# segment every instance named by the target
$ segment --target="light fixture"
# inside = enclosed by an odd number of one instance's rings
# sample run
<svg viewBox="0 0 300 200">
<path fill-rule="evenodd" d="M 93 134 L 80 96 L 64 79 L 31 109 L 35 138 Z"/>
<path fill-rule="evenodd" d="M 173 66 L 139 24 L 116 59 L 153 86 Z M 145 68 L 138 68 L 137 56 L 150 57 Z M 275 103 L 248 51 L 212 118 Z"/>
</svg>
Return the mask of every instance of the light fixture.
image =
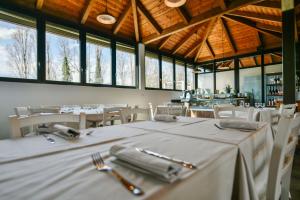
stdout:
<svg viewBox="0 0 300 200">
<path fill-rule="evenodd" d="M 186 2 L 186 0 L 164 0 L 164 2 L 166 5 L 167 6 L 172 8 L 179 7 L 185 4 Z"/>
<path fill-rule="evenodd" d="M 106 1 L 106 8 L 104 13 L 98 15 L 96 19 L 97 19 L 97 21 L 103 24 L 114 24 L 116 22 L 116 18 L 110 14 L 108 13 L 107 6 L 107 0 Z"/>
</svg>

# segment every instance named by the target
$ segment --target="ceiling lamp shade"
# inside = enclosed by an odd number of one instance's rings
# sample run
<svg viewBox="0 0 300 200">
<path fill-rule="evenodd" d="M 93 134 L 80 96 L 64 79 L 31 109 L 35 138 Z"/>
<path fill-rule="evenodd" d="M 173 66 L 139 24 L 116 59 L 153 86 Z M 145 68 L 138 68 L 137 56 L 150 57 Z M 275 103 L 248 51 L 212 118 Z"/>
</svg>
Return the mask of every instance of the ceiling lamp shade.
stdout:
<svg viewBox="0 0 300 200">
<path fill-rule="evenodd" d="M 167 6 L 172 8 L 179 7 L 185 4 L 186 2 L 186 0 L 164 0 L 164 2 L 166 5 Z"/>
<path fill-rule="evenodd" d="M 103 24 L 114 24 L 116 22 L 116 18 L 108 13 L 104 13 L 97 16 L 97 21 Z"/>
</svg>

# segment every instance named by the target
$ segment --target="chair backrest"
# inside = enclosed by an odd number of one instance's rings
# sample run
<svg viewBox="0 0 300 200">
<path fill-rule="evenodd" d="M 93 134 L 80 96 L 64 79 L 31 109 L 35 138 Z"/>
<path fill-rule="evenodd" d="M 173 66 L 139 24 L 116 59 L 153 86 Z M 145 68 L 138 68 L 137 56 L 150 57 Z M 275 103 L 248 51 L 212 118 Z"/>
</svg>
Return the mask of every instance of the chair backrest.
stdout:
<svg viewBox="0 0 300 200">
<path fill-rule="evenodd" d="M 264 111 L 260 111 L 260 115 L 259 120 L 262 122 L 266 122 L 270 124 L 273 132 L 273 135 L 276 135 L 278 123 L 279 123 L 280 116 L 278 112 L 275 110 L 262 110 Z"/>
<path fill-rule="evenodd" d="M 152 103 L 151 102 L 147 104 L 149 104 L 150 113 L 151 117 L 150 120 L 154 120 L 154 111 Z"/>
<path fill-rule="evenodd" d="M 14 110 L 15 111 L 15 115 L 20 116 L 25 116 L 30 115 L 29 107 L 25 106 L 21 107 L 15 107 Z"/>
<path fill-rule="evenodd" d="M 59 107 L 61 106 L 41 106 L 37 107 L 29 107 L 29 111 L 31 115 L 35 114 L 46 113 L 60 113 L 61 108 Z"/>
<path fill-rule="evenodd" d="M 122 109 L 126 109 L 126 107 L 104 107 L 103 110 L 103 126 L 107 126 L 108 125 L 107 122 L 112 122 L 116 120 L 121 120 L 121 113 L 120 113 Z"/>
<path fill-rule="evenodd" d="M 15 115 L 11 116 L 9 116 L 9 120 L 11 128 L 11 138 L 17 138 L 25 136 L 21 133 L 21 128 L 26 127 L 32 126 L 40 124 L 53 123 L 62 123 L 69 122 L 78 123 L 79 127 L 79 129 L 85 129 L 86 127 L 86 116 L 84 113 L 80 113 L 80 115 L 66 114 L 58 114 L 38 115 L 33 115 L 21 117 Z"/>
<path fill-rule="evenodd" d="M 139 116 L 139 115 L 143 115 L 143 120 L 150 120 L 151 118 L 151 113 L 150 108 L 140 108 L 136 107 L 134 108 L 130 108 L 122 109 L 121 112 L 121 120 L 122 124 L 132 122 L 138 121 L 137 120 Z"/>
<path fill-rule="evenodd" d="M 293 116 L 296 110 L 297 106 L 297 104 L 281 104 L 279 110 L 279 112 L 280 116 L 284 116 L 289 117 Z"/>
<path fill-rule="evenodd" d="M 289 193 L 289 186 L 291 173 L 294 154 L 296 146 L 298 139 L 297 134 L 299 130 L 300 124 L 300 117 L 294 118 L 295 119 L 282 117 L 279 122 L 278 126 L 278 130 L 277 134 L 274 139 L 274 144 L 270 164 L 268 181 L 267 198 L 269 200 L 288 199 Z"/>
<path fill-rule="evenodd" d="M 229 104 L 225 105 L 215 105 L 214 108 L 214 115 L 216 119 L 232 118 L 239 119 L 245 119 L 249 121 L 253 121 L 254 108 L 250 107 L 251 108 L 247 108 L 238 106 L 237 107 L 233 105 Z"/>
<path fill-rule="evenodd" d="M 186 114 L 186 107 L 185 107 L 181 105 L 174 105 L 170 106 L 157 106 L 155 111 L 155 115 L 158 114 L 166 114 L 180 116 L 185 116 Z"/>
</svg>

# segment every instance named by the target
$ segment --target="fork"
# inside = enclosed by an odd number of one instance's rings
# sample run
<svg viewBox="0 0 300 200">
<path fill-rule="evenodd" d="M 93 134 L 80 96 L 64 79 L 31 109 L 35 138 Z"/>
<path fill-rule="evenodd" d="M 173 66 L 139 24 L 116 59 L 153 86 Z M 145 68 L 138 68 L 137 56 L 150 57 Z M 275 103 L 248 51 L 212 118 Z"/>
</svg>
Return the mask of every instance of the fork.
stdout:
<svg viewBox="0 0 300 200">
<path fill-rule="evenodd" d="M 143 195 L 144 193 L 141 188 L 138 187 L 128 181 L 123 177 L 115 170 L 111 167 L 105 164 L 104 161 L 101 156 L 98 152 L 91 155 L 93 162 L 93 163 L 98 171 L 111 173 L 111 174 L 121 182 L 125 188 L 133 194 L 139 196 L 139 195 Z"/>
</svg>

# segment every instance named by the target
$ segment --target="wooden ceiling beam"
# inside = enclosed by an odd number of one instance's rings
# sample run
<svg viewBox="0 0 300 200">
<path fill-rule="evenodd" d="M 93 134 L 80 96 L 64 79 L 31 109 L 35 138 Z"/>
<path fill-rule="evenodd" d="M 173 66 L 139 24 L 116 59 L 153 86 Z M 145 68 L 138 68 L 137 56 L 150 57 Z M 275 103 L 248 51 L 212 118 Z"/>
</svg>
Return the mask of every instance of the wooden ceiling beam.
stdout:
<svg viewBox="0 0 300 200">
<path fill-rule="evenodd" d="M 262 29 L 269 30 L 275 32 L 282 33 L 282 28 L 277 26 L 270 25 L 258 22 L 256 24 L 257 27 Z"/>
<path fill-rule="evenodd" d="M 158 46 L 158 49 L 161 50 L 167 43 L 171 37 L 172 36 L 167 36 L 169 37 L 164 38 L 160 43 Z"/>
<path fill-rule="evenodd" d="M 256 56 L 253 56 L 253 61 L 254 59 L 255 66 L 258 66 L 258 62 Z"/>
<path fill-rule="evenodd" d="M 259 32 L 257 30 L 257 35 L 258 39 L 259 47 L 264 48 L 265 44 L 264 45 L 264 40 L 263 35 Z"/>
<path fill-rule="evenodd" d="M 282 38 L 282 34 L 280 33 L 275 32 L 263 29 L 257 27 L 256 22 L 249 20 L 249 19 L 237 16 L 234 16 L 226 14 L 227 15 L 224 15 L 225 18 L 239 23 L 245 25 L 254 29 L 262 33 L 276 37 L 281 39 Z"/>
<path fill-rule="evenodd" d="M 151 15 L 149 12 L 140 1 L 141 0 L 136 0 L 137 7 L 139 12 L 147 19 L 155 30 L 157 34 L 160 34 L 162 32 L 162 28 L 160 26 L 156 21 Z"/>
<path fill-rule="evenodd" d="M 225 36 L 230 45 L 233 52 L 235 53 L 237 52 L 237 48 L 232 36 L 229 28 L 225 19 L 221 17 L 220 20 L 221 25 L 222 27 L 225 31 Z"/>
<path fill-rule="evenodd" d="M 93 3 L 95 0 L 88 0 L 84 8 L 83 13 L 81 19 L 81 24 L 85 24 L 86 20 L 87 21 L 90 11 L 92 7 Z"/>
<path fill-rule="evenodd" d="M 218 3 L 222 10 L 226 10 L 227 8 L 226 0 L 218 0 Z"/>
<path fill-rule="evenodd" d="M 44 0 L 37 0 L 36 3 L 36 9 L 41 10 L 43 6 L 44 2 Z"/>
<path fill-rule="evenodd" d="M 190 15 L 188 11 L 184 5 L 180 7 L 175 8 L 177 9 L 176 10 L 182 19 L 185 24 L 188 24 L 191 19 Z"/>
<path fill-rule="evenodd" d="M 255 3 L 261 2 L 263 0 L 235 0 L 237 1 L 233 1 L 228 5 L 226 10 L 222 10 L 219 6 L 218 8 L 214 8 L 199 15 L 191 18 L 191 19 L 188 24 L 180 23 L 170 27 L 163 30 L 161 34 L 157 36 L 155 33 L 155 35 L 151 35 L 143 39 L 143 42 L 146 44 L 159 40 L 170 35 L 174 34 L 192 27 L 197 25 L 208 21 L 214 18 L 233 11 L 242 7 L 245 6 Z"/>
<path fill-rule="evenodd" d="M 266 8 L 281 9 L 281 2 L 279 1 L 271 1 L 267 0 L 269 1 L 264 1 L 256 4 L 253 6 L 257 6 Z"/>
<path fill-rule="evenodd" d="M 131 4 L 133 16 L 134 26 L 135 34 L 135 38 L 138 43 L 140 40 L 139 29 L 138 22 L 137 7 L 136 0 L 131 0 Z"/>
<path fill-rule="evenodd" d="M 197 32 L 199 29 L 199 27 L 197 27 L 193 29 L 185 36 L 184 37 L 175 47 L 173 50 L 172 54 L 176 54 L 189 39 L 196 34 L 197 34 Z"/>
<path fill-rule="evenodd" d="M 200 55 L 202 49 L 207 39 L 216 23 L 216 20 L 219 18 L 217 17 L 216 17 L 212 19 L 211 20 L 208 24 L 204 35 L 201 42 L 200 41 L 200 45 L 198 49 L 198 50 L 194 59 L 195 63 L 197 61 Z"/>
<path fill-rule="evenodd" d="M 240 60 L 240 67 L 243 68 L 244 68 L 244 65 L 241 59 Z"/>
<path fill-rule="evenodd" d="M 118 19 L 117 23 L 114 25 L 113 30 L 113 34 L 117 34 L 121 27 L 124 23 L 127 17 L 130 13 L 131 9 L 131 3 L 128 3 L 126 7 Z"/>
<path fill-rule="evenodd" d="M 212 47 L 211 46 L 208 40 L 205 41 L 205 45 L 206 45 L 209 52 L 212 58 L 215 58 L 215 54 Z"/>
<path fill-rule="evenodd" d="M 281 17 L 279 16 L 275 16 L 263 14 L 256 13 L 243 11 L 237 10 L 235 11 L 229 13 L 227 13 L 231 15 L 243 17 L 256 20 L 265 20 L 271 22 L 276 22 L 281 23 L 282 21 Z"/>
</svg>

